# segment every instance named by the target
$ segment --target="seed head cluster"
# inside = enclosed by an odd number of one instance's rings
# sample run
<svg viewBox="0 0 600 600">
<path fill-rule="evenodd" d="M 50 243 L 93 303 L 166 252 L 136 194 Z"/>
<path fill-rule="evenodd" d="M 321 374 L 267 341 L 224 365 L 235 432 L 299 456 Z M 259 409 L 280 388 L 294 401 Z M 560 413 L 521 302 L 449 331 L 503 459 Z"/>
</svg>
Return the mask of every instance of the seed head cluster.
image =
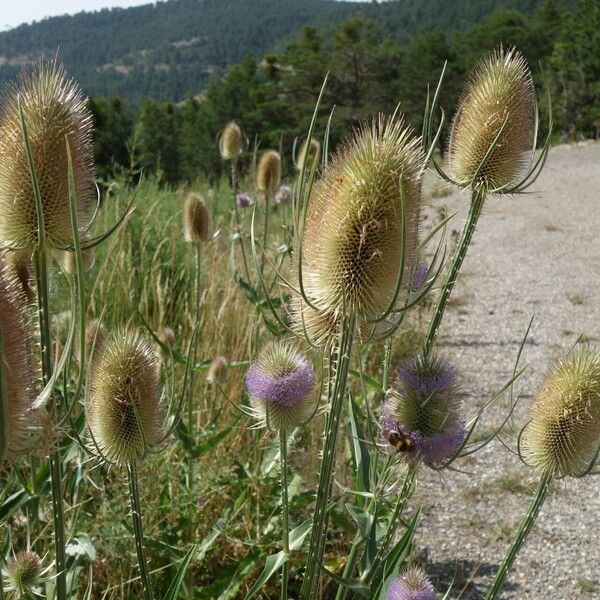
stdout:
<svg viewBox="0 0 600 600">
<path fill-rule="evenodd" d="M 530 421 L 525 430 L 523 437 L 523 449 L 526 462 L 554 476 L 576 476 L 586 470 L 593 459 L 600 443 L 600 352 L 585 350 L 558 362 L 538 391 L 531 409 Z"/>
<path fill-rule="evenodd" d="M 452 126 L 448 152 L 451 175 L 460 185 L 493 190 L 515 183 L 526 168 L 530 160 L 534 142 L 535 94 L 532 75 L 522 55 L 514 49 L 499 48 L 474 69 L 470 81 L 463 92 Z"/>
<path fill-rule="evenodd" d="M 71 218 L 69 204 L 66 138 L 69 143 L 72 158 L 79 224 L 82 229 L 87 225 L 91 200 L 95 193 L 92 175 L 93 160 L 92 141 L 92 117 L 86 106 L 86 99 L 76 82 L 67 78 L 64 68 L 53 62 L 40 62 L 32 71 L 22 76 L 19 83 L 10 87 L 3 99 L 0 120 L 0 239 L 4 245 L 16 248 L 31 247 L 37 242 L 38 233 L 37 214 L 30 170 L 28 165 L 19 113 L 20 104 L 28 131 L 28 135 L 41 196 L 46 241 L 49 246 L 63 248 L 72 242 Z"/>
<path fill-rule="evenodd" d="M 246 374 L 246 384 L 256 418 L 262 424 L 273 430 L 292 428 L 306 423 L 315 411 L 315 400 L 312 398 L 315 386 L 315 375 L 309 361 L 292 346 L 282 342 L 276 342 L 266 346 Z"/>
<path fill-rule="evenodd" d="M 393 299 L 399 278 L 406 277 L 412 265 L 412 257 L 416 246 L 421 184 L 419 175 L 421 164 L 420 142 L 400 118 L 380 119 L 357 131 L 343 149 L 333 158 L 332 163 L 315 185 L 310 199 L 303 242 L 303 281 L 307 296 L 315 307 L 329 318 L 336 318 L 345 311 L 362 319 L 375 319 L 381 316 Z M 404 240 L 402 225 L 403 203 L 408 235 Z M 403 244 L 405 248 L 405 273 L 400 273 Z"/>
<path fill-rule="evenodd" d="M 86 401 L 86 413 L 89 429 L 99 449 L 108 460 L 123 465 L 140 460 L 158 444 L 163 434 L 165 419 L 158 383 L 157 359 L 148 342 L 139 333 L 128 330 L 121 330 L 109 336 L 94 355 Z"/>
</svg>

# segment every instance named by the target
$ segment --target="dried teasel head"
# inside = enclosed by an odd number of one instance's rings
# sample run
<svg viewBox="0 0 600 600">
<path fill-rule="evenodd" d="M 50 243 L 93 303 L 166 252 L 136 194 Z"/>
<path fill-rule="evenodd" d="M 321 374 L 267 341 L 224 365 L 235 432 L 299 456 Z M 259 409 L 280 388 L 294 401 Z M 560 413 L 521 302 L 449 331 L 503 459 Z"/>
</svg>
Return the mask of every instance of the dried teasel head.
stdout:
<svg viewBox="0 0 600 600">
<path fill-rule="evenodd" d="M 449 168 L 452 178 L 461 185 L 492 191 L 517 182 L 530 162 L 533 150 L 536 108 L 534 87 L 532 75 L 523 56 L 513 48 L 507 50 L 501 47 L 490 55 L 475 68 L 461 97 L 451 130 L 448 154 Z"/>
<path fill-rule="evenodd" d="M 258 164 L 256 178 L 256 184 L 259 191 L 272 195 L 280 185 L 281 175 L 281 158 L 279 153 L 274 150 L 266 150 L 261 156 Z"/>
<path fill-rule="evenodd" d="M 309 173 L 312 169 L 314 164 L 319 160 L 321 151 L 321 145 L 319 141 L 311 137 L 310 141 L 304 141 L 296 158 L 296 169 L 301 170 L 305 160 L 306 160 L 305 170 Z"/>
<path fill-rule="evenodd" d="M 246 374 L 246 385 L 257 421 L 272 430 L 289 429 L 305 424 L 316 411 L 314 392 L 316 380 L 314 372 L 308 360 L 299 353 L 294 346 L 283 342 L 277 342 L 266 345 Z"/>
<path fill-rule="evenodd" d="M 38 443 L 45 412 L 44 408 L 34 409 L 34 386 L 37 376 L 37 370 L 33 352 L 34 337 L 27 310 L 27 299 L 17 279 L 11 272 L 0 254 L 0 331 L 2 343 L 0 358 L 3 362 L 4 380 L 7 405 L 7 416 L 6 431 L 1 433 L 6 436 L 6 457 L 11 458 L 28 452 Z"/>
<path fill-rule="evenodd" d="M 572 356 L 559 361 L 554 367 L 538 391 L 530 413 L 530 421 L 523 432 L 522 447 L 524 458 L 527 463 L 553 476 L 577 476 L 586 470 L 594 459 L 600 443 L 600 351 L 583 350 Z"/>
<path fill-rule="evenodd" d="M 209 367 L 207 375 L 207 380 L 210 384 L 214 384 L 221 385 L 225 383 L 227 379 L 228 375 L 228 363 L 224 356 L 216 356 L 212 361 Z"/>
<path fill-rule="evenodd" d="M 221 135 L 219 146 L 221 156 L 223 160 L 234 160 L 238 158 L 242 152 L 244 144 L 242 131 L 238 124 L 234 121 L 230 121 L 225 127 Z"/>
<path fill-rule="evenodd" d="M 72 251 L 65 251 L 62 255 L 61 263 L 66 273 L 72 275 L 76 274 L 77 270 L 76 261 L 76 254 Z M 89 274 L 93 268 L 95 263 L 95 253 L 93 249 L 83 249 L 82 247 L 81 254 L 83 266 L 83 271 L 85 274 Z"/>
<path fill-rule="evenodd" d="M 22 111 L 27 130 L 40 191 L 46 241 L 49 247 L 62 248 L 72 243 L 72 235 L 68 183 L 68 156 L 66 140 L 69 144 L 72 159 L 79 225 L 83 230 L 89 220 L 91 202 L 96 193 L 93 181 L 92 117 L 86 106 L 86 99 L 76 82 L 68 78 L 63 67 L 53 62 L 42 61 L 31 71 L 22 75 L 19 83 L 9 88 L 3 99 L 0 119 L 0 239 L 5 245 L 16 248 L 33 247 L 38 241 L 37 211 L 20 118 L 19 105 Z"/>
<path fill-rule="evenodd" d="M 428 576 L 424 570 L 417 566 L 411 566 L 406 569 L 397 577 L 392 580 L 388 588 L 386 596 L 386 600 L 435 600 L 436 595 L 435 590 Z"/>
<path fill-rule="evenodd" d="M 306 295 L 317 310 L 328 315 L 352 314 L 361 319 L 377 320 L 392 303 L 400 280 L 407 280 L 413 264 L 416 245 L 421 192 L 421 155 L 419 141 L 401 118 L 381 118 L 357 131 L 335 158 L 314 187 L 308 208 L 303 241 L 303 283 Z M 400 273 L 403 247 L 404 251 L 404 272 Z M 404 214 L 407 234 L 405 238 L 402 223 Z"/>
<path fill-rule="evenodd" d="M 141 460 L 159 444 L 164 434 L 165 418 L 159 387 L 156 355 L 147 341 L 139 333 L 129 330 L 122 330 L 110 335 L 93 356 L 86 400 L 86 417 L 91 434 L 100 451 L 108 460 L 122 465 Z"/>
<path fill-rule="evenodd" d="M 190 193 L 185 196 L 183 211 L 184 237 L 187 242 L 209 241 L 210 237 L 210 223 L 211 225 L 210 213 L 204 199 L 201 195 L 194 193 Z"/>
</svg>

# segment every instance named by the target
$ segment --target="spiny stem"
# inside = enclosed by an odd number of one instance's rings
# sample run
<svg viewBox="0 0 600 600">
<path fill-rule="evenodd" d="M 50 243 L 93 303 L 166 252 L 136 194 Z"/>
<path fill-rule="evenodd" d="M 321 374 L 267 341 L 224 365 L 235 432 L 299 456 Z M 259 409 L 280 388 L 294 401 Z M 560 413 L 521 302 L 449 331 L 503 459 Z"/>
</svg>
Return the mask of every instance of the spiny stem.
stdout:
<svg viewBox="0 0 600 600">
<path fill-rule="evenodd" d="M 289 535 L 289 515 L 288 492 L 287 469 L 287 435 L 284 427 L 280 431 L 281 478 L 282 498 L 282 540 L 283 550 L 287 558 L 282 567 L 281 591 L 280 600 L 287 600 L 288 592 L 289 564 L 290 558 Z"/>
<path fill-rule="evenodd" d="M 544 474 L 541 479 L 535 496 L 511 546 L 505 558 L 496 575 L 492 586 L 483 600 L 493 600 L 499 593 L 503 585 L 507 575 L 515 560 L 519 551 L 530 531 L 547 496 L 552 479 L 552 475 Z"/>
<path fill-rule="evenodd" d="M 330 499 L 342 406 L 345 394 L 355 325 L 354 318 L 344 319 L 341 331 L 340 340 L 337 348 L 336 373 L 333 388 L 330 393 L 330 409 L 327 417 L 325 437 L 318 489 L 311 533 L 307 563 L 300 598 L 304 600 L 312 600 L 317 597 L 319 582 L 319 573 L 323 559 L 326 540 L 328 516 L 328 505 Z"/>
<path fill-rule="evenodd" d="M 385 344 L 385 350 L 383 371 L 382 384 L 384 394 L 388 389 L 389 385 L 390 374 L 392 355 L 392 338 L 391 336 L 386 339 Z"/>
<path fill-rule="evenodd" d="M 134 530 L 137 555 L 141 579 L 143 596 L 144 600 L 153 600 L 152 590 L 148 566 L 145 553 L 143 537 L 142 518 L 139 496 L 137 472 L 137 468 L 134 462 L 128 464 L 128 472 L 131 508 Z"/>
<path fill-rule="evenodd" d="M 269 212 L 270 198 L 269 191 L 265 191 L 265 207 L 264 218 L 263 241 L 263 248 L 261 262 L 261 275 L 264 270 L 264 266 L 267 250 L 268 228 L 269 216 Z"/>
<path fill-rule="evenodd" d="M 65 539 L 64 522 L 60 444 L 57 444 L 56 450 L 50 454 L 50 468 L 52 495 L 52 502 L 55 545 L 56 582 L 57 600 L 67 600 Z M 41 352 L 42 380 L 44 386 L 49 382 L 52 376 L 52 367 L 48 287 L 46 249 L 40 245 L 35 249 L 35 266 L 37 297 L 37 310 L 40 336 Z M 56 420 L 57 409 L 51 397 L 49 408 L 55 422 Z"/>
<path fill-rule="evenodd" d="M 429 325 L 424 344 L 423 352 L 426 357 L 429 354 L 432 347 L 448 301 L 474 233 L 485 199 L 485 192 L 477 189 L 473 191 L 469 214 L 456 250 L 451 263 L 446 280 L 442 288 L 433 312 L 432 320 Z"/>
</svg>

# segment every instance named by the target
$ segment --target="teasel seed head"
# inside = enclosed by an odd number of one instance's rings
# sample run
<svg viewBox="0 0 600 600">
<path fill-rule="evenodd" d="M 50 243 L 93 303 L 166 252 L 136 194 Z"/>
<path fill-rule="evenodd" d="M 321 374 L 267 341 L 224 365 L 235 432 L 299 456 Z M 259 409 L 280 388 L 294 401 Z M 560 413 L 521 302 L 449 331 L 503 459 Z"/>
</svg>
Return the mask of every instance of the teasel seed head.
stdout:
<svg viewBox="0 0 600 600">
<path fill-rule="evenodd" d="M 460 411 L 460 390 L 457 379 L 457 373 L 454 367 L 434 356 L 424 357 L 420 355 L 405 360 L 398 366 L 393 384 L 386 394 L 381 417 L 382 443 L 384 450 L 390 453 L 399 452 L 410 462 L 421 462 L 428 466 L 438 464 L 453 455 L 463 442 L 466 434 Z"/>
<path fill-rule="evenodd" d="M 516 183 L 529 164 L 533 151 L 535 120 L 535 93 L 532 75 L 523 56 L 514 47 L 507 50 L 501 47 L 481 62 L 474 70 L 460 100 L 452 126 L 449 144 L 448 158 L 451 176 L 460 185 L 492 190 Z"/>
<path fill-rule="evenodd" d="M 270 195 L 273 194 L 280 184 L 281 176 L 281 158 L 279 153 L 274 150 L 266 150 L 261 156 L 258 164 L 256 178 L 256 183 L 258 190 Z"/>
<path fill-rule="evenodd" d="M 34 337 L 27 309 L 27 299 L 23 292 L 20 284 L 5 263 L 4 258 L 0 254 L 0 330 L 2 341 L 2 350 L 0 357 L 4 364 L 4 371 L 8 418 L 6 434 L 6 457 L 10 458 L 27 453 L 38 441 L 45 410 L 33 408 L 34 396 L 34 384 L 38 374 L 33 352 Z"/>
<path fill-rule="evenodd" d="M 224 356 L 218 356 L 214 358 L 209 367 L 207 375 L 207 381 L 211 384 L 216 384 L 221 385 L 225 383 L 227 379 L 228 373 L 228 363 Z"/>
<path fill-rule="evenodd" d="M 77 273 L 76 256 L 75 252 L 69 251 L 64 251 L 62 257 L 62 265 L 66 273 L 73 275 Z M 95 253 L 93 249 L 82 249 L 81 254 L 83 265 L 83 270 L 85 274 L 89 274 L 93 268 L 95 263 Z"/>
<path fill-rule="evenodd" d="M 187 242 L 209 241 L 210 237 L 210 213 L 203 197 L 195 193 L 188 193 L 184 200 L 183 218 L 184 224 L 184 237 Z"/>
<path fill-rule="evenodd" d="M 42 559 L 34 552 L 29 551 L 25 552 L 20 552 L 11 560 L 7 563 L 7 582 L 9 585 L 9 589 L 21 595 L 28 594 L 34 588 L 40 584 L 42 576 Z"/>
<path fill-rule="evenodd" d="M 31 252 L 28 248 L 23 250 L 17 250 L 6 252 L 5 257 L 6 263 L 9 270 L 17 279 L 24 294 L 31 305 L 36 302 L 36 293 L 33 281 L 33 269 Z"/>
<path fill-rule="evenodd" d="M 387 600 L 435 600 L 436 595 L 435 590 L 429 578 L 422 568 L 415 566 L 411 566 L 392 581 L 388 589 L 386 597 Z"/>
<path fill-rule="evenodd" d="M 567 476 L 576 476 L 586 470 L 593 459 L 600 443 L 600 351 L 583 350 L 558 362 L 537 392 L 530 414 L 530 421 L 525 429 L 522 440 L 524 457 L 527 463 L 547 473 L 558 477 Z"/>
<path fill-rule="evenodd" d="M 303 242 L 303 282 L 306 295 L 315 307 L 327 314 L 341 314 L 343 309 L 361 319 L 378 319 L 393 301 L 399 278 L 408 280 L 413 264 L 416 245 L 421 191 L 420 171 L 422 162 L 419 142 L 402 118 L 379 118 L 357 131 L 346 145 L 333 159 L 330 165 L 314 186 L 308 209 Z M 407 235 L 404 241 L 402 223 L 403 201 Z M 405 248 L 404 272 L 400 274 L 403 243 Z"/>
<path fill-rule="evenodd" d="M 103 456 L 112 462 L 122 465 L 142 460 L 148 452 L 155 448 L 164 434 L 165 416 L 159 389 L 157 359 L 150 345 L 139 333 L 129 330 L 122 330 L 111 334 L 94 355 L 86 399 L 86 416 L 90 431 Z"/>
<path fill-rule="evenodd" d="M 246 386 L 257 421 L 272 430 L 289 429 L 305 424 L 315 412 L 316 404 L 313 395 L 315 387 L 315 374 L 308 360 L 299 353 L 292 345 L 282 342 L 274 342 L 265 347 L 251 366 L 246 376 Z"/>
<path fill-rule="evenodd" d="M 76 82 L 68 78 L 63 67 L 53 62 L 41 61 L 33 70 L 22 75 L 18 84 L 12 85 L 4 95 L 0 118 L 0 240 L 6 245 L 17 248 L 32 247 L 37 243 L 38 231 L 36 206 L 19 113 L 20 103 L 26 125 L 41 196 L 46 242 L 49 247 L 64 248 L 72 243 L 72 232 L 68 185 L 68 158 L 66 138 L 69 144 L 72 159 L 79 225 L 83 230 L 89 219 L 91 201 L 96 193 L 93 181 L 92 116 L 86 106 L 86 99 Z"/>
<path fill-rule="evenodd" d="M 238 158 L 242 152 L 244 144 L 242 131 L 238 124 L 234 121 L 230 121 L 225 127 L 222 133 L 219 144 L 220 153 L 223 160 L 234 160 Z"/>
<path fill-rule="evenodd" d="M 91 352 L 93 347 L 94 354 L 98 352 L 106 342 L 108 338 L 108 331 L 105 325 L 101 323 L 98 319 L 93 319 L 86 324 L 85 336 L 86 350 L 87 354 Z"/>
<path fill-rule="evenodd" d="M 299 171 L 302 167 L 306 157 L 306 164 L 305 169 L 309 174 L 315 162 L 319 160 L 321 151 L 321 145 L 319 141 L 313 138 L 311 138 L 310 142 L 304 141 L 296 158 L 296 167 Z"/>
</svg>

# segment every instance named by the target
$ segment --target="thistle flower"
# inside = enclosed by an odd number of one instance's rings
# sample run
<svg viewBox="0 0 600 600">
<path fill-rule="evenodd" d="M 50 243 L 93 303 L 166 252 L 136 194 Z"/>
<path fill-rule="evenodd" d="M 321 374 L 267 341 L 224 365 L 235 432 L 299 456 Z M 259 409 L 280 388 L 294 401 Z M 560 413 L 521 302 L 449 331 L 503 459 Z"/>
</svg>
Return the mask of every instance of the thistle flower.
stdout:
<svg viewBox="0 0 600 600">
<path fill-rule="evenodd" d="M 7 574 L 7 581 L 9 585 L 9 589 L 21 595 L 26 594 L 41 583 L 43 573 L 42 570 L 42 561 L 38 554 L 34 552 L 19 552 L 13 559 L 8 562 L 6 574 Z"/>
<path fill-rule="evenodd" d="M 301 169 L 306 158 L 306 162 L 305 171 L 310 172 L 315 162 L 320 159 L 321 145 L 319 141 L 313 138 L 311 138 L 310 142 L 304 141 L 301 147 L 296 160 L 296 167 L 299 171 Z"/>
<path fill-rule="evenodd" d="M 9 458 L 29 451 L 35 441 L 42 423 L 43 409 L 33 410 L 34 390 L 33 386 L 37 376 L 32 350 L 33 340 L 32 332 L 27 315 L 27 300 L 18 281 L 11 273 L 0 255 L 0 330 L 3 347 L 0 358 L 4 363 L 4 369 L 8 414 L 6 454 Z"/>
<path fill-rule="evenodd" d="M 535 94 L 532 76 L 522 55 L 513 48 L 508 50 L 501 47 L 490 55 L 475 68 L 463 93 L 453 122 L 449 144 L 449 166 L 453 179 L 461 185 L 492 190 L 515 183 L 526 168 L 531 158 L 534 141 L 535 105 Z"/>
<path fill-rule="evenodd" d="M 190 242 L 206 241 L 210 239 L 209 231 L 210 229 L 210 213 L 203 197 L 195 193 L 189 193 L 184 200 L 183 216 L 185 241 Z"/>
<path fill-rule="evenodd" d="M 435 590 L 424 570 L 416 566 L 412 566 L 405 570 L 403 574 L 395 578 L 391 583 L 388 589 L 386 597 L 387 600 L 435 600 Z"/>
<path fill-rule="evenodd" d="M 236 195 L 236 204 L 238 208 L 245 208 L 250 206 L 254 203 L 253 202 L 250 196 L 244 193 L 240 193 Z"/>
<path fill-rule="evenodd" d="M 31 247 L 37 243 L 38 232 L 36 207 L 19 114 L 20 105 L 28 131 L 28 135 L 41 196 L 46 242 L 51 247 L 64 247 L 72 243 L 72 234 L 68 187 L 67 138 L 71 152 L 79 222 L 82 231 L 88 222 L 90 204 L 94 194 L 92 136 L 92 117 L 86 106 L 86 99 L 77 84 L 68 78 L 63 66 L 42 61 L 29 73 L 22 76 L 18 85 L 13 85 L 4 97 L 0 120 L 0 238 L 5 245 L 18 248 Z"/>
<path fill-rule="evenodd" d="M 460 402 L 456 368 L 447 363 L 432 356 L 427 357 L 417 356 L 404 361 L 398 366 L 394 383 L 387 393 L 381 416 L 382 442 L 385 451 L 402 453 L 409 462 L 422 462 L 427 465 L 437 464 L 449 457 L 459 448 L 465 437 L 466 432 L 460 417 Z"/>
<path fill-rule="evenodd" d="M 315 412 L 315 400 L 311 398 L 315 387 L 315 375 L 309 361 L 300 354 L 293 346 L 280 342 L 276 342 L 266 346 L 251 366 L 246 376 L 246 385 L 254 413 L 259 422 L 273 430 L 286 429 L 305 424 Z"/>
<path fill-rule="evenodd" d="M 235 121 L 230 121 L 225 127 L 222 133 L 219 144 L 220 153 L 223 160 L 232 160 L 237 159 L 243 150 L 243 137 L 241 129 Z"/>
<path fill-rule="evenodd" d="M 77 272 L 76 261 L 76 256 L 75 252 L 65 251 L 62 256 L 61 263 L 66 273 L 72 275 Z M 95 252 L 91 249 L 82 249 L 81 252 L 84 273 L 87 274 L 92 270 L 95 263 Z"/>
<path fill-rule="evenodd" d="M 293 190 L 290 186 L 286 185 L 280 186 L 275 195 L 275 199 L 276 203 L 281 204 L 291 204 L 294 195 Z"/>
<path fill-rule="evenodd" d="M 123 465 L 140 460 L 159 443 L 163 434 L 165 418 L 159 389 L 156 357 L 147 341 L 138 333 L 128 330 L 121 330 L 111 335 L 94 355 L 86 401 L 86 413 L 89 429 L 99 449 L 108 460 Z"/>
<path fill-rule="evenodd" d="M 567 476 L 576 476 L 586 470 L 595 456 L 600 440 L 600 352 L 584 350 L 557 363 L 537 393 L 530 414 L 530 422 L 525 429 L 523 437 L 524 456 L 527 462 L 537 468 L 558 477 Z"/>
<path fill-rule="evenodd" d="M 214 358 L 209 367 L 207 375 L 207 381 L 211 384 L 217 384 L 221 385 L 225 383 L 227 379 L 228 371 L 228 364 L 226 359 L 222 356 L 218 356 Z"/>
<path fill-rule="evenodd" d="M 258 164 L 256 178 L 256 184 L 259 191 L 269 194 L 271 194 L 276 190 L 280 183 L 281 175 L 281 158 L 279 153 L 274 150 L 267 150 L 262 155 Z"/>
<path fill-rule="evenodd" d="M 314 306 L 325 313 L 341 314 L 345 305 L 346 312 L 364 319 L 378 319 L 393 300 L 399 279 L 410 273 L 416 246 L 421 183 L 419 177 L 421 158 L 418 140 L 402 119 L 380 117 L 370 126 L 358 130 L 350 141 L 333 159 L 330 166 L 315 185 L 308 208 L 303 243 L 303 281 L 306 294 Z M 408 234 L 404 241 L 402 224 L 403 202 Z M 400 273 L 403 243 L 405 247 L 405 273 Z"/>
</svg>

